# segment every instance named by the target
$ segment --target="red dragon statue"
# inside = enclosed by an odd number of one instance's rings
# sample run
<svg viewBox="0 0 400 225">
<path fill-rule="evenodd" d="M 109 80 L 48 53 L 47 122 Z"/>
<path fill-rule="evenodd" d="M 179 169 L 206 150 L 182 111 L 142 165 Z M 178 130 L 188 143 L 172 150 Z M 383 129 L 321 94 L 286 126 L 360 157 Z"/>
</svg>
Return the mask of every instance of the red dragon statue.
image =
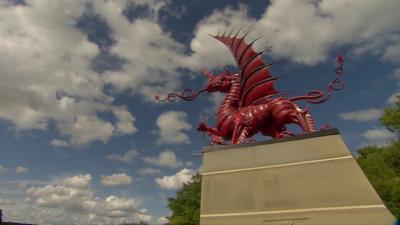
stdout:
<svg viewBox="0 0 400 225">
<path fill-rule="evenodd" d="M 248 33 L 238 38 L 239 31 L 233 36 L 229 35 L 221 34 L 223 35 L 212 36 L 227 46 L 230 50 L 235 60 L 240 71 L 238 74 L 231 73 L 227 68 L 223 73 L 216 75 L 206 70 L 199 71 L 208 78 L 208 84 L 201 90 L 196 92 L 191 89 L 184 90 L 180 93 L 170 93 L 166 98 L 162 99 L 157 95 L 155 100 L 172 102 L 179 98 L 188 101 L 195 99 L 201 93 L 205 91 L 210 92 L 218 92 L 227 93 L 216 115 L 216 127 L 209 127 L 203 120 L 198 126 L 198 131 L 205 132 L 213 138 L 210 144 L 225 144 L 227 140 L 234 144 L 238 144 L 250 141 L 252 136 L 259 132 L 266 136 L 277 138 L 294 135 L 286 129 L 286 125 L 294 123 L 300 126 L 305 133 L 309 133 L 317 131 L 307 106 L 304 110 L 295 102 L 299 100 L 304 100 L 310 103 L 317 104 L 325 101 L 330 97 L 332 90 L 339 90 L 343 88 L 344 84 L 342 79 L 344 58 L 340 55 L 336 56 L 339 65 L 336 69 L 337 78 L 329 83 L 326 95 L 320 90 L 311 91 L 302 96 L 288 97 L 274 88 L 274 83 L 278 78 L 270 75 L 269 68 L 273 63 L 269 64 L 265 64 L 262 60 L 261 56 L 263 52 L 258 53 L 254 51 L 252 46 L 255 41 L 247 44 L 244 40 Z"/>
</svg>

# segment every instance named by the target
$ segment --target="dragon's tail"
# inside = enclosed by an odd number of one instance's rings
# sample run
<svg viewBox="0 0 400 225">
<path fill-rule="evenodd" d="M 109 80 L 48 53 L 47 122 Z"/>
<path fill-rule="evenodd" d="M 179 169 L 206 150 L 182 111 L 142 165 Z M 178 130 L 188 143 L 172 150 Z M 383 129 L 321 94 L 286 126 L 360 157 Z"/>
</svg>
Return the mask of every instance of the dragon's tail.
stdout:
<svg viewBox="0 0 400 225">
<path fill-rule="evenodd" d="M 344 79 L 343 81 L 344 69 L 343 70 L 344 57 L 338 53 L 337 58 L 338 66 L 335 70 L 335 73 L 338 75 L 337 78 L 329 83 L 326 96 L 323 92 L 324 91 L 318 90 L 314 90 L 309 92 L 305 95 L 301 96 L 296 96 L 288 99 L 292 101 L 305 100 L 310 103 L 315 104 L 317 104 L 322 103 L 326 101 L 330 98 L 332 91 L 334 91 L 341 90 L 344 86 Z"/>
</svg>

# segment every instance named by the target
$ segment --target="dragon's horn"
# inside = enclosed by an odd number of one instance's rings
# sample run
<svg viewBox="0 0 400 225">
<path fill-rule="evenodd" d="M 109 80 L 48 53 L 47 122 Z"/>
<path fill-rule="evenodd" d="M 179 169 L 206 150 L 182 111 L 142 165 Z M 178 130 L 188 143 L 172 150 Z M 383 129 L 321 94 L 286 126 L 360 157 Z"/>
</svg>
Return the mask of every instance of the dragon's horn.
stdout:
<svg viewBox="0 0 400 225">
<path fill-rule="evenodd" d="M 206 69 L 201 69 L 203 70 L 199 70 L 200 73 L 206 76 L 207 76 L 208 80 L 210 80 L 214 79 L 212 72 L 210 72 Z"/>
</svg>

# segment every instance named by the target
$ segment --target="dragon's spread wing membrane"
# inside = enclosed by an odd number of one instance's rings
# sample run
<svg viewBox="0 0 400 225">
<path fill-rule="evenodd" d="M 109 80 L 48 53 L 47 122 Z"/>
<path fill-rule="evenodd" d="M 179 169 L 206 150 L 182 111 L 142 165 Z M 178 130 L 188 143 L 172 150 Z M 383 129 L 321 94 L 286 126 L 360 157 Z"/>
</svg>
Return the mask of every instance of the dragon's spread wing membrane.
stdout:
<svg viewBox="0 0 400 225">
<path fill-rule="evenodd" d="M 269 69 L 270 64 L 265 64 L 262 60 L 261 55 L 263 52 L 258 53 L 254 51 L 252 46 L 255 40 L 247 45 L 244 40 L 248 33 L 238 38 L 239 30 L 235 35 L 231 37 L 231 33 L 227 35 L 223 34 L 219 35 L 213 37 L 225 44 L 230 50 L 240 70 L 241 88 L 241 106 L 255 105 L 263 102 L 265 99 L 278 93 L 275 89 L 273 85 L 277 77 L 270 76 Z"/>
</svg>

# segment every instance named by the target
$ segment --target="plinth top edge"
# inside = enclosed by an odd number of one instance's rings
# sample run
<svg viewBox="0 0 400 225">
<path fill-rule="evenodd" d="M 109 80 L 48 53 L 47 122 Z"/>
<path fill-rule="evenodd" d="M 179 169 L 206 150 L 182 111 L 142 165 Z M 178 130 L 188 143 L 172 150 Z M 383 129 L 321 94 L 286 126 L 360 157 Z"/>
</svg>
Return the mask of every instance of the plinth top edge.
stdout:
<svg viewBox="0 0 400 225">
<path fill-rule="evenodd" d="M 203 153 L 208 152 L 221 150 L 225 150 L 237 148 L 250 147 L 254 146 L 272 144 L 286 142 L 300 140 L 312 138 L 323 137 L 323 136 L 338 135 L 340 131 L 336 128 L 330 128 L 332 129 L 328 129 L 306 134 L 301 134 L 289 137 L 282 138 L 270 140 L 258 141 L 252 143 L 242 144 L 238 144 L 234 145 L 232 144 L 226 145 L 208 146 L 203 148 Z"/>
</svg>

